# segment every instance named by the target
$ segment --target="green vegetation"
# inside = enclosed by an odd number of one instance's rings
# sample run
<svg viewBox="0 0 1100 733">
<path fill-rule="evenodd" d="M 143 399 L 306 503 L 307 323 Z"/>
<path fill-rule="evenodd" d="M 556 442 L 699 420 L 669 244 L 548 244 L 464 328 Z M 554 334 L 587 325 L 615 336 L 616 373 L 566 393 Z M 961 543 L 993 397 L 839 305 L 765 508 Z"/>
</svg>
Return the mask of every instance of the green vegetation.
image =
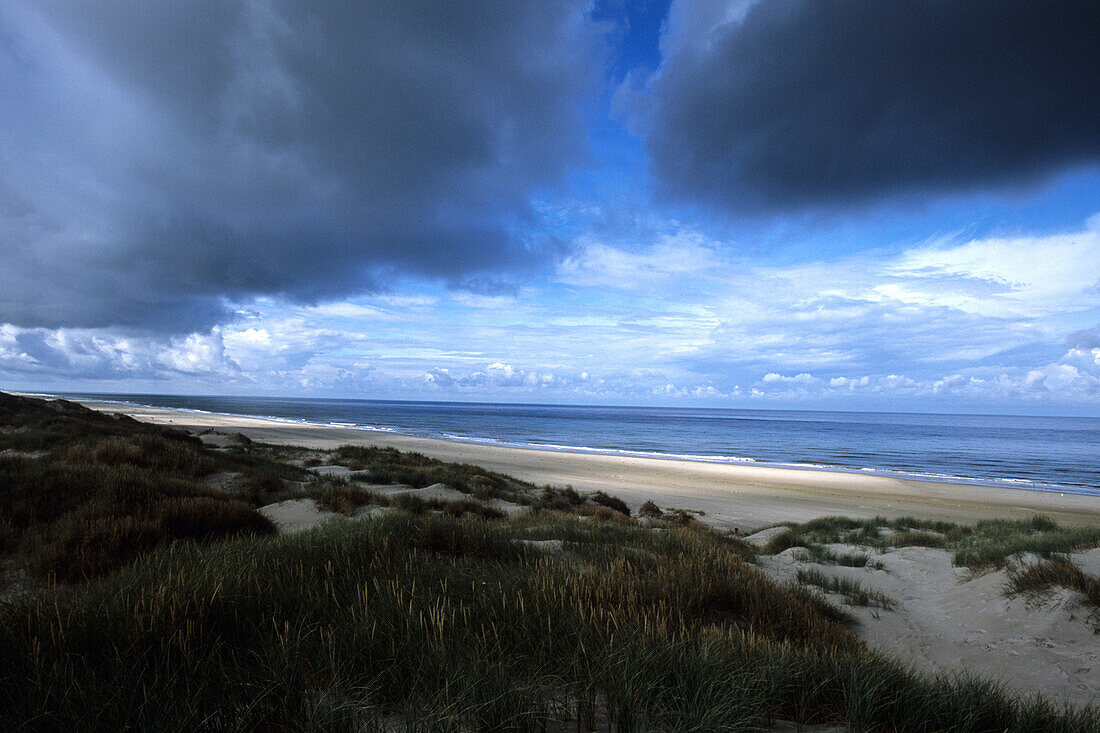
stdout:
<svg viewBox="0 0 1100 733">
<path fill-rule="evenodd" d="M 601 491 L 596 491 L 589 498 L 598 505 L 606 507 L 623 515 L 630 516 L 631 512 L 627 505 L 622 500 L 617 497 L 611 496 Z"/>
<path fill-rule="evenodd" d="M 849 567 L 869 567 L 873 569 L 881 570 L 885 567 L 881 561 L 873 560 L 869 555 L 859 552 L 836 552 L 823 545 L 809 543 L 797 556 L 798 561 L 811 563 L 837 565 Z"/>
<path fill-rule="evenodd" d="M 344 446 L 335 450 L 333 461 L 351 469 L 356 480 L 378 484 L 402 484 L 421 489 L 439 482 L 481 499 L 500 498 L 512 501 L 523 501 L 536 489 L 534 485 L 472 465 L 447 463 L 413 452 L 402 452 L 392 448 L 357 446 Z"/>
<path fill-rule="evenodd" d="M 759 730 L 775 717 L 847 724 L 855 729 L 913 731 L 1094 730 L 1100 719 L 1095 711 L 1063 711 L 1039 700 L 1018 699 L 985 682 L 918 675 L 869 651 L 804 596 L 775 585 L 712 532 L 687 527 L 656 533 L 635 527 L 543 513 L 508 522 L 400 513 L 365 521 L 344 521 L 295 535 L 164 546 L 125 570 L 75 589 L 53 591 L 0 613 L 0 724 L 35 729 L 147 729 L 450 730 L 537 730 L 554 723 L 571 728 L 611 720 L 619 730 Z M 565 553 L 545 552 L 522 539 L 560 539 Z"/>
<path fill-rule="evenodd" d="M 955 550 L 955 564 L 974 568 L 1003 564 L 1006 558 L 1019 553 L 1028 552 L 1045 557 L 1093 548 L 1100 545 L 1100 527 L 1061 527 L 1049 519 L 1037 517 L 1029 521 L 1012 522 L 1003 520 L 978 522 L 973 533 L 959 542 Z"/>
<path fill-rule="evenodd" d="M 389 498 L 381 494 L 352 484 L 345 480 L 336 478 L 330 478 L 312 485 L 310 494 L 319 506 L 347 516 L 353 516 L 358 509 L 366 505 L 390 506 L 391 502 Z"/>
<path fill-rule="evenodd" d="M 775 718 L 846 725 L 855 730 L 938 731 L 1092 731 L 1100 727 L 1100 710 L 1059 708 L 1039 698 L 1022 698 L 981 680 L 921 674 L 866 649 L 851 631 L 852 615 L 803 583 L 776 584 L 751 564 L 753 549 L 736 537 L 707 528 L 680 510 L 637 522 L 618 498 L 528 484 L 478 468 L 390 450 L 349 447 L 326 453 L 238 440 L 214 449 L 185 434 L 92 413 L 72 404 L 0 397 L 0 549 L 5 566 L 24 560 L 39 577 L 22 595 L 0 591 L 0 730 L 243 730 L 405 731 L 644 730 L 738 731 L 766 729 Z M 296 534 L 276 535 L 256 506 L 305 496 L 347 517 Z M 468 494 L 458 501 L 378 493 L 360 481 L 448 485 Z M 861 530 L 835 518 L 793 528 L 789 539 L 811 543 Z M 818 586 L 886 608 L 890 599 L 820 574 Z M 349 479 L 304 470 L 335 462 L 355 471 Z M 499 498 L 528 507 L 509 518 Z M 913 526 L 907 529 L 949 536 L 951 529 Z"/>
<path fill-rule="evenodd" d="M 854 579 L 827 575 L 815 569 L 798 569 L 796 578 L 799 583 L 816 586 L 830 593 L 837 593 L 843 595 L 847 604 L 852 605 L 877 607 L 887 610 L 893 610 L 897 605 L 897 601 L 882 592 L 869 589 Z"/>
<path fill-rule="evenodd" d="M 172 430 L 163 430 L 125 418 L 113 418 L 64 401 L 46 402 L 0 394 L 0 444 L 7 452 L 0 455 L 0 514 L 4 519 L 0 545 L 19 554 L 32 574 L 74 582 L 115 570 L 162 543 L 183 539 L 207 541 L 219 538 L 273 533 L 274 527 L 248 503 L 210 488 L 201 478 L 222 466 L 239 467 L 231 456 L 212 456 L 194 437 Z"/>
<path fill-rule="evenodd" d="M 1100 546 L 1100 527 L 1061 527 L 1047 517 L 1038 516 L 1025 520 L 988 520 L 969 525 L 907 517 L 892 519 L 881 517 L 865 520 L 834 516 L 788 525 L 789 529 L 773 538 L 765 550 L 772 554 L 794 547 L 803 547 L 812 555 L 827 558 L 825 544 L 843 543 L 883 550 L 892 547 L 918 546 L 947 548 L 953 552 L 955 565 L 975 569 L 1003 565 L 1007 558 L 1024 551 L 1044 556 L 1082 550 Z"/>
</svg>

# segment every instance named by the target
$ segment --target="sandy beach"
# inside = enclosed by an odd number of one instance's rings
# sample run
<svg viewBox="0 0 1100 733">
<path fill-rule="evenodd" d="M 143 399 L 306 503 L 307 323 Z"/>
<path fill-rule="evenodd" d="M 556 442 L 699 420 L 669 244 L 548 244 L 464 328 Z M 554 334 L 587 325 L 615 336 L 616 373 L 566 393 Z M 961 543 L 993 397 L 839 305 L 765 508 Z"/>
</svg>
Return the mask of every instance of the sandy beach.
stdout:
<svg viewBox="0 0 1100 733">
<path fill-rule="evenodd" d="M 743 464 L 729 464 L 526 449 L 422 438 L 350 428 L 81 400 L 88 407 L 110 413 L 123 413 L 143 421 L 191 430 L 231 434 L 239 432 L 257 441 L 322 449 L 348 444 L 385 446 L 420 452 L 440 460 L 470 463 L 539 484 L 570 485 L 585 491 L 602 490 L 619 496 L 634 508 L 651 499 L 662 507 L 702 512 L 700 518 L 715 526 L 748 533 L 766 525 L 839 514 L 863 518 L 914 516 L 969 522 L 990 518 L 1020 518 L 1043 513 L 1064 524 L 1100 524 L 1100 498 L 1084 495 L 903 479 L 876 475 Z"/>
</svg>

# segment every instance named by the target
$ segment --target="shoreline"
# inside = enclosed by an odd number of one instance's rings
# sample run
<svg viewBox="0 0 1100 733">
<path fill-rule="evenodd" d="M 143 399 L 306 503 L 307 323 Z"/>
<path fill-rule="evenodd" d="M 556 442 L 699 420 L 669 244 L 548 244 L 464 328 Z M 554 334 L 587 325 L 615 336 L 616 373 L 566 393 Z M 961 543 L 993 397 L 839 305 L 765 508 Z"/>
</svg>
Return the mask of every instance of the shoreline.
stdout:
<svg viewBox="0 0 1100 733">
<path fill-rule="evenodd" d="M 328 450 L 344 444 L 371 445 L 414 451 L 445 461 L 473 464 L 537 484 L 571 485 L 582 491 L 602 490 L 619 496 L 635 509 L 649 499 L 663 507 L 690 510 L 714 526 L 748 532 L 770 524 L 840 514 L 862 518 L 911 516 L 967 522 L 996 518 L 1017 519 L 1043 513 L 1063 523 L 1100 525 L 1100 497 L 1086 494 L 894 477 L 874 473 L 779 466 L 768 464 L 694 461 L 672 458 L 539 449 L 421 437 L 392 432 L 279 419 L 222 414 L 183 408 L 148 407 L 104 400 L 72 400 L 100 412 L 125 414 L 139 420 L 195 431 L 239 432 L 260 442 Z"/>
<path fill-rule="evenodd" d="M 803 471 L 837 473 L 859 476 L 874 476 L 918 482 L 979 486 L 1002 490 L 1034 491 L 1089 496 L 1100 499 L 1100 486 L 1048 483 L 1033 479 L 969 476 L 872 466 L 850 466 L 777 460 L 764 460 L 747 456 L 677 453 L 575 445 L 509 441 L 490 437 L 444 433 L 440 435 L 406 430 L 400 427 L 378 426 L 336 420 L 320 422 L 305 418 L 286 417 L 277 415 L 223 412 L 192 407 L 152 405 L 120 399 L 106 399 L 96 395 L 85 397 L 60 393 L 19 393 L 24 396 L 51 399 L 64 399 L 84 404 L 96 404 L 105 410 L 112 406 L 128 409 L 159 409 L 236 419 L 257 419 L 292 425 L 306 425 L 354 430 L 371 435 L 385 435 L 482 446 L 561 453 L 659 459 L 692 463 L 709 463 L 725 465 L 742 465 Z"/>
</svg>

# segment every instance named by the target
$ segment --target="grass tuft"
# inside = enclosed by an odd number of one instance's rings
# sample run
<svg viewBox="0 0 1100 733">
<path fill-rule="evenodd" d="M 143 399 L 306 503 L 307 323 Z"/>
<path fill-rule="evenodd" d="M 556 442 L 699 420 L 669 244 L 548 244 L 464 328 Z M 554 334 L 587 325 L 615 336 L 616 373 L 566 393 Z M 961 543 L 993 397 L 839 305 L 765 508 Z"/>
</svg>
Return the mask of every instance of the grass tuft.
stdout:
<svg viewBox="0 0 1100 733">
<path fill-rule="evenodd" d="M 1100 634 L 1100 577 L 1089 574 L 1076 565 L 1067 557 L 1056 557 L 1024 567 L 1014 567 L 1009 570 L 1006 596 L 1024 595 L 1038 602 L 1050 594 L 1054 588 L 1066 588 L 1080 593 L 1085 604 L 1092 608 L 1092 618 Z"/>
<path fill-rule="evenodd" d="M 535 490 L 534 485 L 469 464 L 446 463 L 414 452 L 403 452 L 395 449 L 370 446 L 342 446 L 336 450 L 334 457 L 337 462 L 350 468 L 354 473 L 354 478 L 367 483 L 387 484 L 394 483 L 403 484 L 416 488 L 423 488 L 440 482 L 464 493 L 471 494 L 483 499 L 500 498 L 515 501 L 529 501 L 527 494 Z"/>
<path fill-rule="evenodd" d="M 865 553 L 857 552 L 836 552 L 823 545 L 810 543 L 796 556 L 799 561 L 843 566 L 848 567 L 868 567 L 882 571 L 885 567 L 881 561 L 875 560 Z"/>
<path fill-rule="evenodd" d="M 897 601 L 884 593 L 868 588 L 852 578 L 832 576 L 812 568 L 798 570 L 796 578 L 799 583 L 820 587 L 827 592 L 836 593 L 843 595 L 847 604 L 852 605 L 877 607 L 886 610 L 893 610 L 897 605 Z"/>
</svg>

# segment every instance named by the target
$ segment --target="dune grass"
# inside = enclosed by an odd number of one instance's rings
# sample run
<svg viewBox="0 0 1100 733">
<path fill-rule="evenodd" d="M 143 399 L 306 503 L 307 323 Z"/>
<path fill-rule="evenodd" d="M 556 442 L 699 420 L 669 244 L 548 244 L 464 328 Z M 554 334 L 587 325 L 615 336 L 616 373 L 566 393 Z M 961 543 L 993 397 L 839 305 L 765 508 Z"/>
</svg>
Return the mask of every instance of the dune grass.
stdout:
<svg viewBox="0 0 1100 733">
<path fill-rule="evenodd" d="M 897 601 L 884 593 L 867 588 L 856 580 L 851 578 L 828 575 L 818 570 L 810 568 L 797 570 L 796 580 L 800 583 L 816 586 L 829 593 L 837 593 L 843 595 L 847 604 L 852 605 L 877 607 L 886 610 L 893 610 L 897 605 Z"/>
<path fill-rule="evenodd" d="M 959 542 L 955 548 L 955 564 L 973 568 L 1003 564 L 1006 558 L 1019 553 L 1030 552 L 1044 557 L 1084 550 L 1100 546 L 1100 527 L 1061 527 L 1052 521 L 1043 517 L 1037 517 L 1031 520 L 1013 522 L 1004 520 L 992 520 L 978 523 L 973 533 Z"/>
<path fill-rule="evenodd" d="M 754 551 L 740 539 L 703 527 L 684 513 L 665 513 L 658 532 L 635 521 L 619 499 L 527 484 L 489 471 L 384 449 L 344 448 L 327 454 L 242 440 L 217 451 L 182 433 L 100 415 L 68 403 L 0 397 L 0 483 L 0 551 L 25 553 L 49 582 L 0 602 L 0 730 L 267 730 L 382 731 L 665 730 L 726 731 L 766 729 L 774 718 L 847 725 L 854 730 L 941 731 L 1092 731 L 1100 727 L 1100 712 L 1057 707 L 1038 698 L 1020 698 L 984 681 L 919 674 L 867 650 L 851 632 L 852 615 L 806 584 L 776 584 L 748 562 Z M 389 508 L 370 519 L 338 519 L 306 532 L 278 537 L 254 506 L 288 497 L 311 496 L 323 506 L 351 516 L 368 503 Z M 470 495 L 459 502 L 376 494 L 350 480 L 310 474 L 287 461 L 340 462 L 375 483 L 448 484 Z M 830 537 L 881 539 L 877 527 L 839 517 L 793 527 L 788 539 L 814 547 Z M 962 529 L 914 522 L 896 529 L 951 538 Z M 504 497 L 533 509 L 510 518 L 483 500 Z M 211 472 L 233 475 L 230 491 L 207 485 Z"/>
<path fill-rule="evenodd" d="M 327 477 L 323 480 L 315 482 L 306 488 L 307 495 L 314 499 L 320 507 L 349 516 L 353 515 L 360 507 L 368 505 L 385 506 L 390 506 L 392 502 L 388 497 L 376 492 L 355 485 L 342 478 Z"/>
<path fill-rule="evenodd" d="M 0 464 L 0 552 L 16 553 L 24 566 L 39 577 L 75 582 L 116 570 L 159 545 L 178 540 L 210 541 L 221 537 L 270 534 L 275 529 L 254 507 L 247 495 L 233 496 L 209 487 L 203 478 L 216 471 L 233 471 L 262 486 L 264 476 L 279 486 L 281 476 L 294 475 L 295 469 L 258 456 L 209 450 L 196 438 L 180 431 L 144 424 L 125 417 L 111 417 L 63 400 L 47 401 L 0 394 Z"/>
<path fill-rule="evenodd" d="M 787 525 L 788 529 L 772 539 L 764 551 L 773 554 L 794 547 L 803 547 L 811 554 L 826 557 L 824 545 L 842 543 L 882 550 L 893 547 L 919 546 L 944 548 L 952 551 L 954 565 L 976 569 L 1003 565 L 1010 556 L 1023 552 L 1030 552 L 1043 556 L 1082 550 L 1100 546 L 1100 527 L 1062 527 L 1047 517 L 1037 516 L 1024 520 L 987 520 L 968 525 L 936 520 L 924 520 L 912 517 L 863 519 L 835 516 Z"/>
<path fill-rule="evenodd" d="M 229 535 L 270 533 L 274 529 L 251 505 L 211 489 L 199 477 L 213 465 L 194 446 L 144 435 L 125 446 L 121 437 L 110 437 L 57 450 L 42 458 L 0 456 L 0 512 L 8 522 L 9 545 L 29 556 L 31 568 L 40 575 L 75 581 L 113 570 L 160 543 L 184 538 L 205 540 Z"/>
<path fill-rule="evenodd" d="M 535 485 L 472 465 L 443 462 L 415 452 L 403 452 L 396 449 L 371 446 L 349 446 L 339 447 L 333 455 L 334 461 L 351 469 L 355 479 L 369 483 L 383 484 L 398 483 L 421 489 L 439 482 L 481 499 L 500 498 L 521 503 L 530 501 L 529 495 L 536 490 Z"/>
<path fill-rule="evenodd" d="M 274 527 L 254 508 L 286 499 L 312 497 L 323 507 L 351 516 L 363 505 L 398 505 L 410 512 L 441 511 L 457 516 L 474 513 L 490 519 L 502 516 L 501 510 L 476 500 L 500 497 L 528 505 L 539 504 L 535 486 L 471 465 L 446 463 L 419 454 L 374 447 L 345 446 L 321 456 L 302 448 L 255 443 L 242 434 L 227 448 L 214 449 L 188 433 L 103 414 L 66 401 L 0 395 L 0 481 L 0 553 L 16 553 L 38 577 L 76 582 L 120 568 L 159 545 L 183 539 L 204 541 L 236 535 L 273 533 Z M 310 460 L 341 463 L 356 471 L 354 477 L 380 483 L 400 482 L 416 488 L 442 482 L 471 495 L 468 502 L 444 502 L 408 497 L 392 500 L 343 478 L 316 475 L 289 462 Z M 581 512 L 605 520 L 609 513 L 629 514 L 629 508 L 617 498 L 600 493 L 582 497 L 576 490 L 545 487 L 542 491 L 565 499 L 563 510 Z M 226 477 L 223 485 L 213 486 L 206 480 L 217 471 Z"/>
<path fill-rule="evenodd" d="M 1040 601 L 1049 596 L 1055 588 L 1064 588 L 1079 592 L 1084 604 L 1091 609 L 1090 619 L 1100 634 L 1100 576 L 1088 574 L 1066 556 L 1055 556 L 1051 558 L 1029 565 L 1009 568 L 1008 581 L 1006 592 L 1008 596 L 1024 595 L 1036 601 Z"/>
<path fill-rule="evenodd" d="M 821 613 L 818 603 L 769 581 L 713 531 L 674 527 L 658 534 L 625 524 L 592 522 L 548 512 L 511 522 L 400 512 L 373 520 L 336 522 L 296 535 L 165 545 L 126 569 L 78 588 L 59 589 L 0 610 L 0 726 L 36 730 L 83 729 L 92 721 L 101 729 L 286 730 L 501 730 L 590 729 L 604 721 L 620 730 L 760 730 L 774 717 L 850 725 L 854 730 L 953 731 L 1096 730 L 1097 711 L 1062 710 L 1036 699 L 1020 699 L 982 681 L 922 676 L 867 651 L 844 626 Z M 545 553 L 519 541 L 534 536 L 562 539 L 566 554 Z"/>
<path fill-rule="evenodd" d="M 836 552 L 823 545 L 812 543 L 808 543 L 797 555 L 797 559 L 802 562 L 836 565 L 848 567 L 868 567 L 879 570 L 886 568 L 882 562 L 874 559 L 868 554 L 860 552 Z"/>
</svg>

